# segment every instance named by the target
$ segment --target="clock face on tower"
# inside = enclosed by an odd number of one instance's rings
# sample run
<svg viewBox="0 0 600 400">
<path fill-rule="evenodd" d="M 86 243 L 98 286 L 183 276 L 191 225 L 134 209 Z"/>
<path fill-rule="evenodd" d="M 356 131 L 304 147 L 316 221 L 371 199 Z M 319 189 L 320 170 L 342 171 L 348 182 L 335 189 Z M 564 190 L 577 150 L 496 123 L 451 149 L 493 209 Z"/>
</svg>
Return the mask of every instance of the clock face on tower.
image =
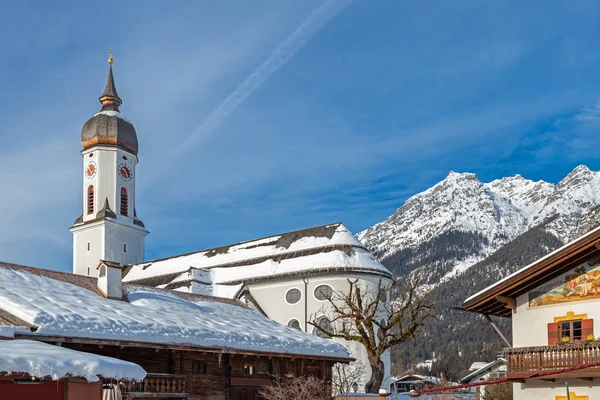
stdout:
<svg viewBox="0 0 600 400">
<path fill-rule="evenodd" d="M 121 163 L 118 168 L 118 174 L 122 180 L 126 181 L 130 181 L 132 179 L 133 175 L 131 168 L 126 164 L 122 163 Z"/>
<path fill-rule="evenodd" d="M 89 179 L 93 178 L 96 174 L 97 170 L 97 166 L 95 162 L 92 161 L 87 164 L 85 172 L 86 177 Z"/>
</svg>

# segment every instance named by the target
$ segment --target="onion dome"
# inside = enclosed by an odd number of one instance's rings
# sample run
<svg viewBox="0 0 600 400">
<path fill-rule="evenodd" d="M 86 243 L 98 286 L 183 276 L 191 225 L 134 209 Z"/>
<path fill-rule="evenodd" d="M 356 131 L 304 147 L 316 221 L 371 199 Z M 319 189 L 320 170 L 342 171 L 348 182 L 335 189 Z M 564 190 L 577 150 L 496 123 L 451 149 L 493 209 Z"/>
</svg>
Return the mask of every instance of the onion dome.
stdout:
<svg viewBox="0 0 600 400">
<path fill-rule="evenodd" d="M 111 49 L 111 55 L 108 61 L 110 67 L 107 81 L 105 89 L 99 100 L 102 105 L 101 111 L 88 120 L 83 126 L 81 134 L 81 139 L 84 150 L 97 145 L 110 145 L 117 146 L 136 155 L 138 152 L 138 144 L 136 132 L 134 126 L 119 112 L 119 107 L 122 103 L 121 99 L 118 95 L 114 81 L 112 67 L 113 62 Z"/>
</svg>

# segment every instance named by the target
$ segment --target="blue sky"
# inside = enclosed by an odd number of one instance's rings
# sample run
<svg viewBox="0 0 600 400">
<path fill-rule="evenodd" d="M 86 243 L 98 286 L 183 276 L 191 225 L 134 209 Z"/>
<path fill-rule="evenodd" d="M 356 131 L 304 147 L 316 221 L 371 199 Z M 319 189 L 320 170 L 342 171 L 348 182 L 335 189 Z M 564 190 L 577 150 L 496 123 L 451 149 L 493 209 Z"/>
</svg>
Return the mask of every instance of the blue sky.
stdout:
<svg viewBox="0 0 600 400">
<path fill-rule="evenodd" d="M 274 1 L 242 1 L 138 2 L 2 2 L 0 33 L 0 112 L 2 145 L 0 151 L 0 260 L 62 270 L 71 270 L 72 238 L 68 228 L 81 212 L 80 131 L 84 122 L 101 108 L 97 100 L 106 80 L 108 47 L 114 48 L 116 86 L 124 102 L 121 111 L 135 124 L 140 144 L 136 202 L 138 214 L 151 232 L 146 241 L 148 259 L 167 256 L 341 220 L 355 233 L 389 216 L 409 197 L 443 179 L 450 170 L 474 172 L 484 181 L 519 173 L 530 179 L 556 182 L 580 163 L 600 170 L 600 55 L 600 4 L 595 1 L 435 1 L 324 0 Z"/>
</svg>

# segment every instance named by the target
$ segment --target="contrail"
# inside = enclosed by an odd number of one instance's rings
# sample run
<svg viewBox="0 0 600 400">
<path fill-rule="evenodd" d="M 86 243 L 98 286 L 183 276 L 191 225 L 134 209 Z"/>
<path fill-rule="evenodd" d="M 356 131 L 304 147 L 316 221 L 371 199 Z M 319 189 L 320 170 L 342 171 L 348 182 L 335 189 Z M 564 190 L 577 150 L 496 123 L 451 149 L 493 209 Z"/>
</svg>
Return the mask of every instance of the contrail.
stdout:
<svg viewBox="0 0 600 400">
<path fill-rule="evenodd" d="M 322 6 L 316 9 L 301 23 L 299 27 L 286 38 L 253 73 L 246 78 L 217 108 L 210 113 L 202 124 L 188 136 L 174 152 L 176 154 L 189 148 L 196 144 L 199 140 L 207 138 L 210 133 L 249 96 L 257 89 L 274 73 L 293 57 L 306 43 L 309 39 L 339 13 L 343 9 L 353 0 L 327 0 Z"/>
</svg>

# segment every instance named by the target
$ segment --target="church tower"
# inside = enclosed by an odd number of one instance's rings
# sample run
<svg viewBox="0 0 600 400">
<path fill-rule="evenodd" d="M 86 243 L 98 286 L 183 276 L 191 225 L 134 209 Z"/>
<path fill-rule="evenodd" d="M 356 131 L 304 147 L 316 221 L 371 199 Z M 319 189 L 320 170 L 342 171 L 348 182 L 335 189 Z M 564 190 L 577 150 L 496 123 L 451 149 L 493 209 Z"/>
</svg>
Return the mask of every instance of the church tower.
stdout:
<svg viewBox="0 0 600 400">
<path fill-rule="evenodd" d="M 122 265 L 144 262 L 144 239 L 148 232 L 141 221 L 137 217 L 135 207 L 135 187 L 138 144 L 136 132 L 133 126 L 119 111 L 122 101 L 118 95 L 114 81 L 112 67 L 113 62 L 111 49 L 108 78 L 105 89 L 99 100 L 102 105 L 101 111 L 88 120 L 84 125 L 81 132 L 83 167 L 82 215 L 76 219 L 70 230 L 73 234 L 73 274 L 97 276 L 96 268 L 101 260 L 118 262 Z"/>
</svg>

